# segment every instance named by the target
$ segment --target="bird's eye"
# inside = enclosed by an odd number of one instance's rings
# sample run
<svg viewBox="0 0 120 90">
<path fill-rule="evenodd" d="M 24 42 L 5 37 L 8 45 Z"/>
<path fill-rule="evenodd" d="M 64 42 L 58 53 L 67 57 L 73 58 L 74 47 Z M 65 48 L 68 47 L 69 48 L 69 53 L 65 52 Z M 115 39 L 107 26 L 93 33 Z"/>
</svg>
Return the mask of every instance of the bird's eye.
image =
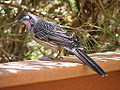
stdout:
<svg viewBox="0 0 120 90">
<path fill-rule="evenodd" d="M 25 16 L 24 18 L 23 16 L 23 20 L 29 20 L 31 18 L 29 16 Z"/>
</svg>

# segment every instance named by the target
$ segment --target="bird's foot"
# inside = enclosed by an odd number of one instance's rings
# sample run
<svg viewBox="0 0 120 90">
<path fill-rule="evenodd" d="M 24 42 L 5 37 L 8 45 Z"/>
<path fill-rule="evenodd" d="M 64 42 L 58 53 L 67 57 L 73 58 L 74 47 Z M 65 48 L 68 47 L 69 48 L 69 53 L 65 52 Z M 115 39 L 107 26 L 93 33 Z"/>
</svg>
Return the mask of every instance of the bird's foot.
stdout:
<svg viewBox="0 0 120 90">
<path fill-rule="evenodd" d="M 40 58 L 39 60 L 46 61 L 50 61 L 54 59 L 55 58 L 49 57 L 42 57 L 44 58 Z"/>
<path fill-rule="evenodd" d="M 40 58 L 39 60 L 46 61 L 52 61 L 55 60 L 53 61 L 59 60 L 63 60 L 63 57 L 42 57 L 44 58 Z"/>
</svg>

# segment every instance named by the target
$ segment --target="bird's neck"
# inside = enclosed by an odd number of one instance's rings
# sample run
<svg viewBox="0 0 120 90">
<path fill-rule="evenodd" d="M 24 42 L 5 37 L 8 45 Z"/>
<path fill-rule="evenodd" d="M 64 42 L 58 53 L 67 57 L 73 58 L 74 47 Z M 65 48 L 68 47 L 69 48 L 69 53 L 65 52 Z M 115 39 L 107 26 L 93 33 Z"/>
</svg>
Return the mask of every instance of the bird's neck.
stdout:
<svg viewBox="0 0 120 90">
<path fill-rule="evenodd" d="M 29 30 L 31 30 L 34 25 L 35 25 L 35 21 L 32 19 L 30 20 L 26 23 L 26 24 Z"/>
</svg>

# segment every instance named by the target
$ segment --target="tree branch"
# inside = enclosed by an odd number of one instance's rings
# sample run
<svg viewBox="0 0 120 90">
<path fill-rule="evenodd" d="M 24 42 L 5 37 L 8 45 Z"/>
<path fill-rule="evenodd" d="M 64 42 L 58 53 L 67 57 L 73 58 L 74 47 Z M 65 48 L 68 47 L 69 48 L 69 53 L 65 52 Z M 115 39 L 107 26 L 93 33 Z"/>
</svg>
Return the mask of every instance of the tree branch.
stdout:
<svg viewBox="0 0 120 90">
<path fill-rule="evenodd" d="M 3 52 L 3 53 L 7 58 L 10 62 L 12 61 L 9 54 L 2 48 L 0 46 L 0 51 Z"/>
<path fill-rule="evenodd" d="M 9 6 L 21 9 L 24 11 L 29 12 L 33 14 L 38 15 L 38 14 L 43 16 L 46 17 L 53 19 L 56 18 L 60 18 L 60 19 L 64 16 L 58 15 L 52 15 L 45 12 L 41 12 L 40 10 L 35 10 L 34 8 L 30 9 L 28 7 L 21 5 L 23 6 L 16 4 L 11 3 L 13 2 L 8 3 L 4 1 L 0 1 L 1 6 L 2 5 Z"/>
<path fill-rule="evenodd" d="M 24 43 L 28 41 L 19 40 L 11 39 L 1 39 L 0 37 L 0 41 L 11 41 Z"/>
</svg>

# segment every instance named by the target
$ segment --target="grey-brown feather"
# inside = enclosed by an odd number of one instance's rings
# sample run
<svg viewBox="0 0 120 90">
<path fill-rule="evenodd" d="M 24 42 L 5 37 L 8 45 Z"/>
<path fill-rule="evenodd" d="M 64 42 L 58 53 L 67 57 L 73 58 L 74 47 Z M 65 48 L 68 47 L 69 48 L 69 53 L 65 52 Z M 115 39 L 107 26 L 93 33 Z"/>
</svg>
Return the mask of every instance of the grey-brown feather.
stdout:
<svg viewBox="0 0 120 90">
<path fill-rule="evenodd" d="M 48 42 L 53 42 L 59 44 L 66 44 L 64 45 L 68 44 L 75 45 L 79 45 L 80 47 L 80 44 L 75 37 L 75 36 L 72 35 L 62 28 L 55 24 L 50 23 L 45 21 L 41 19 L 39 20 L 38 20 L 36 24 L 32 27 L 31 31 L 32 33 L 35 37 Z"/>
</svg>

